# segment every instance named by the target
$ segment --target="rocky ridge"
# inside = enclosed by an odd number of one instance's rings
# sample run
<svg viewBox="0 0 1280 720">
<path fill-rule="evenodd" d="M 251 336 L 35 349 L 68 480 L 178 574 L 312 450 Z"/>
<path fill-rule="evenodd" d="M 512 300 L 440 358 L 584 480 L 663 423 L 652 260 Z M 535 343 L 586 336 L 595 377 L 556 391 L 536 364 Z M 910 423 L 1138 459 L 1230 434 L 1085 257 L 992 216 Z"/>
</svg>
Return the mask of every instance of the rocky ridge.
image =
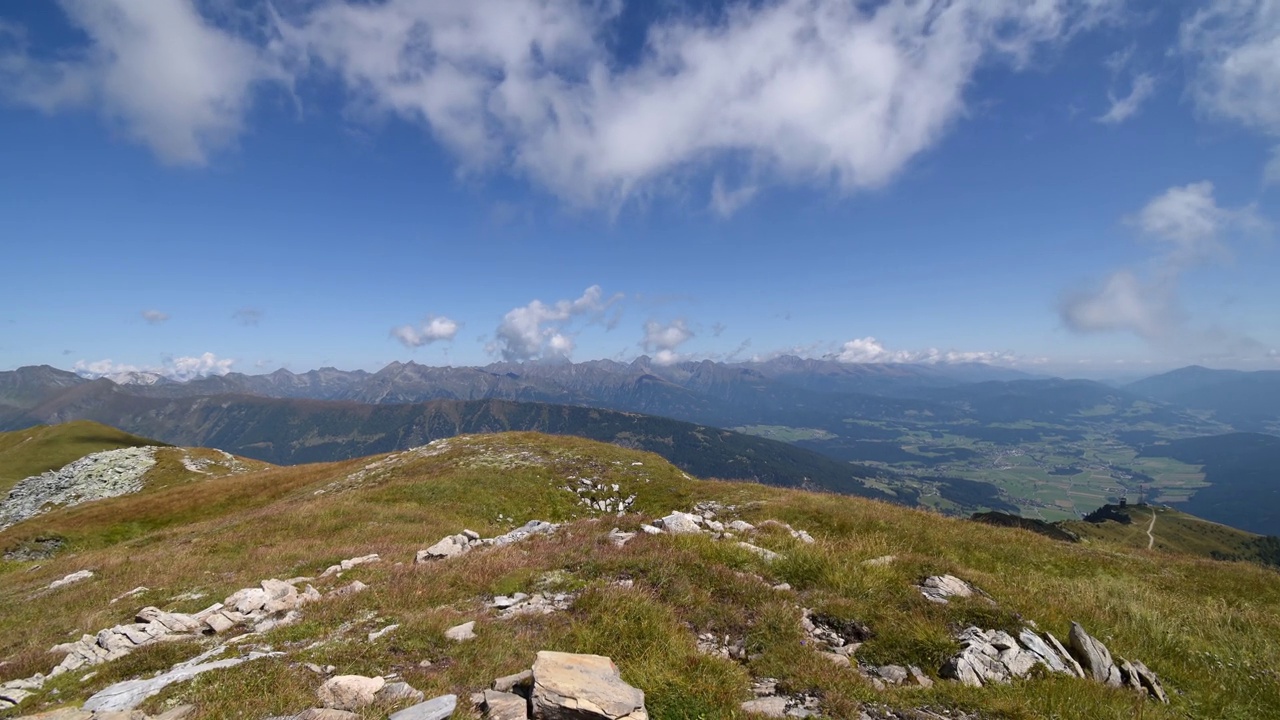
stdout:
<svg viewBox="0 0 1280 720">
<path fill-rule="evenodd" d="M 47 511 L 53 506 L 68 506 L 137 492 L 142 489 L 144 476 L 156 463 L 155 454 L 158 448 L 149 446 L 104 451 L 87 455 L 55 471 L 50 471 L 23 479 L 13 487 L 0 507 L 0 530 Z"/>
</svg>

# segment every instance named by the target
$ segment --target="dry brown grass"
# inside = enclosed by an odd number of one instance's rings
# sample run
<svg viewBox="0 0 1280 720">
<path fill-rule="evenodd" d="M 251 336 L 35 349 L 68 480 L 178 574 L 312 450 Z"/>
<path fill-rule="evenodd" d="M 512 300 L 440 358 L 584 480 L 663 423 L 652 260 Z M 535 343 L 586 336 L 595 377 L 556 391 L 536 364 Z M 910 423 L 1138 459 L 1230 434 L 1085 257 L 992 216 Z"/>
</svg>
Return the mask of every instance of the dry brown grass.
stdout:
<svg viewBox="0 0 1280 720">
<path fill-rule="evenodd" d="M 271 632 L 257 641 L 289 653 L 175 686 L 147 705 L 154 709 L 179 700 L 197 702 L 203 717 L 258 717 L 299 711 L 311 703 L 321 678 L 298 667 L 302 661 L 336 665 L 339 673 L 400 673 L 423 692 L 468 694 L 500 676 L 529 666 L 539 648 L 612 655 L 629 681 L 646 690 L 653 717 L 734 717 L 752 675 L 779 677 L 788 688 L 819 690 L 832 717 L 853 717 L 863 701 L 969 709 L 1004 718 L 1131 718 L 1140 706 L 1144 718 L 1275 718 L 1280 696 L 1274 665 L 1280 656 L 1280 576 L 1261 567 L 1118 549 L 1061 544 L 1024 531 L 992 527 L 863 500 L 732 483 L 691 481 L 655 456 L 568 438 L 518 434 L 458 441 L 442 455 L 419 459 L 365 478 L 359 487 L 334 486 L 370 461 L 285 468 L 164 488 L 51 514 L 40 523 L 68 538 L 71 549 L 36 569 L 10 562 L 0 567 L 0 656 L 33 668 L 50 645 L 124 621 L 145 603 L 190 611 L 267 577 L 315 574 L 338 559 L 377 551 L 385 562 L 354 569 L 322 589 L 358 578 L 371 586 L 364 594 L 307 606 L 303 623 Z M 931 672 L 953 648 L 951 630 L 969 623 L 1013 628 L 1026 618 L 1063 636 L 1071 619 L 1081 622 L 1120 655 L 1143 659 L 1175 693 L 1173 705 L 1139 704 L 1129 694 L 1066 678 L 1037 678 L 1006 687 L 973 689 L 950 684 L 877 693 L 854 673 L 835 667 L 801 642 L 798 605 L 869 623 L 877 635 L 858 652 L 869 661 L 919 664 Z M 752 523 L 775 517 L 812 532 L 819 542 L 807 546 L 778 531 L 766 531 L 755 541 L 786 556 L 772 565 L 731 544 L 702 537 L 639 536 L 622 549 L 607 543 L 605 533 L 712 497 L 744 508 L 736 515 Z M 556 535 L 425 566 L 412 566 L 414 551 L 466 526 L 490 536 L 532 518 L 571 522 Z M 579 595 L 569 613 L 500 621 L 482 605 L 486 596 L 532 590 L 550 574 Z M 637 494 L 637 515 L 596 519 L 561 487 L 569 475 L 597 477 Z M 977 599 L 944 606 L 928 603 L 911 587 L 922 575 L 951 572 L 976 583 L 999 602 L 996 609 Z M 703 630 L 745 637 L 754 656 L 746 665 L 698 655 L 693 640 Z M 28 598 L 48 581 L 88 566 L 98 577 L 31 602 Z M 478 639 L 461 645 L 445 641 L 443 629 L 476 618 Z M 54 684 L 63 700 L 83 697 L 94 688 L 61 677 Z M 195 589 L 209 594 L 200 602 L 170 603 L 167 599 Z M 34 531 L 21 525 L 0 534 L 0 547 Z M 108 600 L 140 584 L 151 591 L 111 606 Z M 365 635 L 393 622 L 402 627 L 372 644 Z M 897 561 L 869 568 L 862 561 L 891 553 Z M 796 592 L 773 591 L 770 585 L 786 581 Z"/>
</svg>

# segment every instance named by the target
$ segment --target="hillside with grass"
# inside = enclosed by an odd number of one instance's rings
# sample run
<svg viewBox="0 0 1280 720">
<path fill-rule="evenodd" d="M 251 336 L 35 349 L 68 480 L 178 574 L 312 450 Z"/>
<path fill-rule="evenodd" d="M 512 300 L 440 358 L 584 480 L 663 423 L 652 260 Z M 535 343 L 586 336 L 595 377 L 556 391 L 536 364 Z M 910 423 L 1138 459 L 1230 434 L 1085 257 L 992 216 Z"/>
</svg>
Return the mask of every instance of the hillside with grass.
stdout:
<svg viewBox="0 0 1280 720">
<path fill-rule="evenodd" d="M 0 495 L 7 493 L 17 482 L 27 477 L 60 468 L 69 463 L 91 453 L 122 448 L 164 445 L 163 443 L 134 435 L 91 421 L 76 421 L 53 425 L 41 425 L 17 431 L 0 432 Z"/>
<path fill-rule="evenodd" d="M 1109 545 L 1136 548 L 1151 548 L 1162 551 L 1234 561 L 1241 560 L 1280 566 L 1280 538 L 1252 533 L 1196 517 L 1167 506 L 1139 504 L 1123 506 L 1107 506 L 1103 509 L 1108 517 L 1098 517 L 1093 521 L 1062 521 L 1054 525 L 1069 531 L 1086 542 L 1101 542 Z"/>
<path fill-rule="evenodd" d="M 48 678 L 5 717 L 79 704 L 121 680 L 145 678 L 210 652 L 241 661 L 168 686 L 139 706 L 151 715 L 190 704 L 194 719 L 289 717 L 317 704 L 317 688 L 335 675 L 391 676 L 432 697 L 453 692 L 460 698 L 454 717 L 480 717 L 466 699 L 498 678 L 528 668 L 540 650 L 611 656 L 626 682 L 641 690 L 652 718 L 743 718 L 754 687 L 774 681 L 778 692 L 807 697 L 824 718 L 900 717 L 921 708 L 952 718 L 1267 718 L 1280 709 L 1280 574 L 1256 564 L 1222 562 L 1113 543 L 1062 543 L 1024 530 L 985 525 L 871 500 L 762 485 L 695 480 L 656 455 L 576 438 L 517 433 L 458 437 L 390 455 L 151 484 L 136 493 L 64 508 L 0 531 L 0 549 L 52 534 L 64 541 L 57 553 L 41 561 L 0 560 L 0 683 L 48 672 L 66 658 L 49 648 L 157 613 L 193 613 L 269 578 L 288 578 L 316 594 L 288 623 L 245 625 L 148 644 L 113 660 Z M 957 636 L 967 626 L 1017 633 L 1030 625 L 1064 638 L 1075 620 L 1121 657 L 1141 660 L 1159 676 L 1170 697 L 1167 706 L 1129 690 L 1037 668 L 1023 679 L 974 687 L 941 677 L 940 669 L 962 648 Z M 416 564 L 443 537 L 498 537 L 535 519 L 556 524 L 553 532 Z M 673 511 L 701 509 L 742 533 L 650 534 L 645 525 Z M 840 665 L 816 642 L 808 619 L 857 632 L 853 656 Z M 926 577 L 952 575 L 976 587 L 972 595 L 933 603 L 917 588 Z M 873 681 L 863 669 L 888 665 L 918 667 L 930 685 Z M 549 610 L 519 615 L 502 610 L 520 593 L 545 599 Z M 384 718 L 408 701 L 384 700 L 355 711 L 360 718 Z M 471 621 L 474 638 L 455 641 L 457 626 Z M 84 570 L 77 583 L 52 586 Z"/>
</svg>

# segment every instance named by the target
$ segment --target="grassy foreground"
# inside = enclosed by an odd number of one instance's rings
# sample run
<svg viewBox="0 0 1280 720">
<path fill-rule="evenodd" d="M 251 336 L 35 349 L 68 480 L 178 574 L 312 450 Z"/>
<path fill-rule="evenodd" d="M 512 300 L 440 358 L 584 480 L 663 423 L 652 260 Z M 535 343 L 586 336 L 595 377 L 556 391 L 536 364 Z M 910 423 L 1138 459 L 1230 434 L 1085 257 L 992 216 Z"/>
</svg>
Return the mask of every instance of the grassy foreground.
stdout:
<svg viewBox="0 0 1280 720">
<path fill-rule="evenodd" d="M 0 550 L 41 534 L 63 537 L 67 549 L 44 563 L 0 562 L 0 667 L 0 681 L 47 671 L 58 661 L 48 647 L 129 620 L 142 605 L 192 612 L 267 577 L 314 576 L 342 558 L 379 552 L 383 560 L 316 583 L 322 591 L 360 579 L 369 590 L 308 605 L 302 622 L 245 641 L 287 653 L 176 684 L 143 706 L 153 712 L 179 701 L 198 704 L 201 718 L 259 718 L 311 708 L 321 679 L 301 664 L 335 665 L 339 674 L 398 674 L 429 696 L 449 691 L 465 695 L 530 664 L 540 648 L 611 655 L 627 681 L 644 690 L 654 718 L 739 718 L 752 676 L 772 676 L 794 691 L 817 690 L 829 717 L 856 717 L 862 702 L 966 710 L 993 718 L 1280 718 L 1280 574 L 1263 567 L 1104 544 L 1069 545 L 1016 529 L 994 527 L 861 499 L 691 478 L 656 456 L 574 438 L 507 434 L 455 438 L 432 445 L 432 451 L 152 485 L 141 493 L 57 511 L 0 532 Z M 875 634 L 856 655 L 867 662 L 921 665 L 931 676 L 956 648 L 951 632 L 966 625 L 1015 629 L 1028 619 L 1064 638 L 1070 621 L 1078 621 L 1119 655 L 1142 660 L 1160 675 L 1173 700 L 1165 707 L 1087 681 L 1047 675 L 1001 687 L 967 688 L 951 682 L 877 692 L 852 669 L 835 667 L 802 640 L 800 606 L 868 624 Z M 753 522 L 776 518 L 813 533 L 818 542 L 806 546 L 780 530 L 764 530 L 755 541 L 784 555 L 772 564 L 723 539 L 640 535 L 619 549 L 605 538 L 612 526 L 634 531 L 642 522 L 705 499 L 737 507 L 721 516 Z M 117 680 L 147 675 L 195 655 L 215 640 L 156 645 L 104 666 L 86 682 L 77 671 L 50 681 L 23 712 L 75 702 Z M 554 535 L 423 566 L 413 566 L 414 552 L 466 527 L 491 537 L 532 519 L 569 523 Z M 568 612 L 500 621 L 482 603 L 487 596 L 544 588 L 578 593 Z M 619 485 L 619 495 L 636 494 L 634 515 L 599 517 L 562 488 L 581 477 Z M 929 603 L 911 586 L 928 574 L 952 573 L 979 586 L 998 602 Z M 745 639 L 751 658 L 743 663 L 700 655 L 695 635 L 708 631 Z M 92 580 L 35 597 L 47 583 L 82 568 L 98 573 Z M 475 618 L 477 639 L 459 645 L 443 639 L 443 629 Z M 110 600 L 140 585 L 150 589 L 113 605 Z M 366 635 L 392 623 L 401 627 L 371 642 Z M 862 564 L 888 554 L 897 558 L 886 564 Z M 365 717 L 380 718 L 387 708 L 370 708 Z"/>
</svg>

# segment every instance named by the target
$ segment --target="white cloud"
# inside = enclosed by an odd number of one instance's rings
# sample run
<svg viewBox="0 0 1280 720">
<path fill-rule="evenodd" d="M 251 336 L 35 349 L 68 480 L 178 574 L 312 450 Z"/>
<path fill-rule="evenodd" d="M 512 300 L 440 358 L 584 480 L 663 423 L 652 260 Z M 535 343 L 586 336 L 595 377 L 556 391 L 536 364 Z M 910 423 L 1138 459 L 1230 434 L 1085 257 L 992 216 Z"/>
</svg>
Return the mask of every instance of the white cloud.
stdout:
<svg viewBox="0 0 1280 720">
<path fill-rule="evenodd" d="M 73 366 L 73 371 L 83 377 L 92 378 L 104 377 L 119 382 L 153 382 L 156 376 L 182 382 L 212 375 L 224 375 L 231 371 L 235 359 L 219 358 L 211 352 L 205 352 L 201 356 L 169 358 L 159 366 L 143 367 L 126 364 L 116 363 L 109 359 L 94 361 L 79 360 Z"/>
<path fill-rule="evenodd" d="M 586 289 L 581 297 L 574 300 L 561 300 L 549 305 L 537 300 L 507 312 L 495 333 L 495 340 L 487 345 L 488 352 L 498 354 L 506 361 L 520 361 L 543 357 L 569 357 L 575 346 L 567 327 L 580 318 L 602 322 L 606 309 L 622 298 L 621 293 L 605 299 L 601 286 L 595 285 Z"/>
<path fill-rule="evenodd" d="M 0 41 L 0 93 L 15 102 L 31 105 L 48 112 L 82 106 L 93 106 L 126 135 L 146 145 L 165 163 L 203 165 L 211 152 L 230 144 L 242 131 L 243 118 L 251 102 L 251 90 L 256 81 L 285 79 L 264 49 L 204 19 L 191 0 L 62 0 L 60 4 L 69 21 L 86 34 L 89 44 L 68 59 L 41 60 L 28 53 L 21 32 L 10 30 Z"/>
<path fill-rule="evenodd" d="M 1161 278 L 1151 282 L 1144 282 L 1129 270 L 1120 270 L 1111 274 L 1098 286 L 1073 292 L 1065 298 L 1060 309 L 1061 316 L 1068 328 L 1081 332 L 1105 332 L 1128 331 L 1148 340 L 1166 340 L 1183 319 L 1177 308 L 1175 288 L 1169 278 Z"/>
<path fill-rule="evenodd" d="M 1234 229 L 1249 231 L 1263 228 L 1266 224 L 1252 205 L 1234 209 L 1220 207 L 1213 196 L 1214 188 L 1211 182 L 1206 181 L 1171 188 L 1148 203 L 1136 217 L 1136 223 L 1147 237 L 1170 245 L 1166 261 L 1182 267 L 1226 256 L 1228 252 L 1222 237 L 1227 232 Z"/>
<path fill-rule="evenodd" d="M 421 326 L 406 325 L 393 328 L 390 334 L 408 348 L 414 348 L 440 341 L 453 341 L 459 329 L 459 324 L 448 317 L 442 316 L 429 316 Z"/>
<path fill-rule="evenodd" d="M 1137 113 L 1143 103 L 1154 94 L 1156 83 L 1154 76 L 1147 73 L 1140 73 L 1133 78 L 1129 94 L 1118 98 L 1114 92 L 1108 92 L 1110 106 L 1107 112 L 1098 118 L 1099 122 L 1110 124 L 1120 124 Z"/>
<path fill-rule="evenodd" d="M 665 325 L 655 320 L 648 320 L 644 326 L 645 335 L 641 343 L 646 351 L 655 353 L 653 357 L 653 362 L 658 365 L 670 365 L 679 362 L 682 358 L 677 351 L 678 347 L 693 337 L 694 333 L 683 319 L 677 319 Z"/>
<path fill-rule="evenodd" d="M 998 61 L 1020 66 L 1042 45 L 1062 41 L 1116 4 L 1108 0 L 892 0 L 874 5 L 836 0 L 781 0 L 731 5 L 718 23 L 687 12 L 651 26 L 640 61 L 624 67 L 613 61 L 606 46 L 622 2 L 583 3 L 576 0 L 472 0 L 466 3 L 395 0 L 374 4 L 329 0 L 289 18 L 279 32 L 300 73 L 317 66 L 328 68 L 346 85 L 358 113 L 391 113 L 422 124 L 460 157 L 464 170 L 499 167 L 520 173 L 573 204 L 616 206 L 631 197 L 663 187 L 663 180 L 719 157 L 744 159 L 758 177 L 780 182 L 832 185 L 845 193 L 886 184 L 965 113 L 964 92 L 982 65 Z M 717 204 L 713 186 L 713 210 L 735 209 L 749 198 L 721 193 Z"/>
<path fill-rule="evenodd" d="M 1233 231 L 1260 231 L 1267 226 L 1254 207 L 1226 208 L 1219 206 L 1214 197 L 1212 183 L 1201 182 L 1171 188 L 1150 201 L 1131 221 L 1147 239 L 1157 244 L 1158 252 L 1152 259 L 1145 277 L 1130 269 L 1117 270 L 1093 287 L 1066 293 L 1059 307 L 1060 316 L 1067 327 L 1078 332 L 1130 332 L 1146 340 L 1169 343 L 1184 333 L 1186 320 L 1178 299 L 1178 287 L 1183 275 L 1194 268 L 1231 257 L 1224 238 Z"/>
<path fill-rule="evenodd" d="M 153 309 L 145 310 L 140 313 L 141 317 L 149 324 L 156 325 L 161 324 L 170 319 L 170 315 L 161 311 Z"/>
<path fill-rule="evenodd" d="M 835 352 L 827 354 L 824 358 L 846 363 L 961 363 L 974 362 L 992 364 L 1000 363 L 1005 364 L 1017 362 L 1018 358 L 1015 354 L 1005 351 L 974 351 L 940 350 L 936 348 L 930 348 L 923 350 L 890 350 L 874 337 L 868 336 L 847 341 Z"/>
<path fill-rule="evenodd" d="M 1180 49 L 1197 61 L 1189 91 L 1197 107 L 1208 114 L 1236 121 L 1274 135 L 1280 135 L 1280 4 L 1274 0 L 1214 0 L 1185 21 L 1180 30 Z"/>
</svg>

